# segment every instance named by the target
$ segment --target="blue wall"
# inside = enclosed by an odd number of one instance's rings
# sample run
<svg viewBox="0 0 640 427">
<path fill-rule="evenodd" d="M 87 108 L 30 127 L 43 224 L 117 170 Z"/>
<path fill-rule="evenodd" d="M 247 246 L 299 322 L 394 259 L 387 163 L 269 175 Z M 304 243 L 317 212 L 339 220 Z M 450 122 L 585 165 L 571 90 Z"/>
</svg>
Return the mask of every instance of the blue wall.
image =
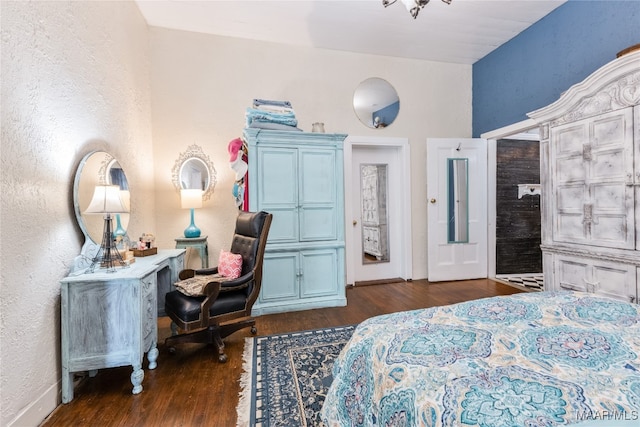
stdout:
<svg viewBox="0 0 640 427">
<path fill-rule="evenodd" d="M 616 53 L 632 45 L 640 43 L 640 1 L 582 1 L 574 0 L 563 4 L 541 20 L 473 65 L 473 134 L 475 138 L 483 133 L 528 119 L 526 113 L 545 106 L 557 100 L 561 93 L 616 57 Z"/>
</svg>

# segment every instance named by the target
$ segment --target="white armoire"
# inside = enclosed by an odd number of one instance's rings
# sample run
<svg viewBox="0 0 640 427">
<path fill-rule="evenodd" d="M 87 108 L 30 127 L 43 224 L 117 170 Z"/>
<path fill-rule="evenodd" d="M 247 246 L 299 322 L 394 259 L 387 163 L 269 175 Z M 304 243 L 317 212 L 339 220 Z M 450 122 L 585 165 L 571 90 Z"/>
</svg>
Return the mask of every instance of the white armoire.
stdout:
<svg viewBox="0 0 640 427">
<path fill-rule="evenodd" d="M 540 124 L 541 175 L 542 195 L 542 242 L 544 281 L 546 290 L 579 290 L 634 302 L 638 302 L 640 270 L 640 105 L 640 52 L 636 51 L 616 59 L 599 69 L 583 81 L 571 87 L 553 104 L 530 113 L 530 117 Z"/>
</svg>

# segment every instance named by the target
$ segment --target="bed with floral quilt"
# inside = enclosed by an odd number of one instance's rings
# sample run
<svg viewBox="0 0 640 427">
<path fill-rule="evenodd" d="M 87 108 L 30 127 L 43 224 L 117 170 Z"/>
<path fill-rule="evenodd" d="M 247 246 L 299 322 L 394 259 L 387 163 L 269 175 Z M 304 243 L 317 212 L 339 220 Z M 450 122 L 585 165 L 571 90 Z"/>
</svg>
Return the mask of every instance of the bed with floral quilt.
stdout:
<svg viewBox="0 0 640 427">
<path fill-rule="evenodd" d="M 487 426 L 506 427 L 578 425 L 600 420 L 620 421 L 640 426 L 640 305 L 580 292 L 539 292 L 489 298 L 451 305 L 379 316 L 367 320 L 360 324 L 334 364 L 333 379 L 321 413 L 325 426 Z"/>
</svg>

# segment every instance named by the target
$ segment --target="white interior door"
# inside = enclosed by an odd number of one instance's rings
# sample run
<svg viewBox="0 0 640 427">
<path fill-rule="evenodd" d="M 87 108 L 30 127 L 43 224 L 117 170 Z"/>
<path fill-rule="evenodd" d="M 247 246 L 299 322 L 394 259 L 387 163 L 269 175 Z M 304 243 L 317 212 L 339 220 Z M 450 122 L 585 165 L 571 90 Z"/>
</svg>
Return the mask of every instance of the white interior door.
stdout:
<svg viewBox="0 0 640 427">
<path fill-rule="evenodd" d="M 389 191 L 395 188 L 401 188 L 401 173 L 398 148 L 389 147 L 357 147 L 352 150 L 351 184 L 354 191 L 352 201 L 351 225 L 353 234 L 354 252 L 355 282 L 388 279 L 401 277 L 402 257 L 401 239 L 402 233 L 401 220 L 397 210 L 400 206 L 399 191 Z M 365 171 L 378 168 L 387 172 L 376 175 L 374 179 Z M 373 212 L 371 205 L 381 206 L 381 212 Z M 383 188 L 382 194 L 370 194 L 377 188 Z"/>
<path fill-rule="evenodd" d="M 427 140 L 428 256 L 428 281 L 460 280 L 487 277 L 487 145 L 485 139 L 460 139 L 431 139 Z"/>
</svg>

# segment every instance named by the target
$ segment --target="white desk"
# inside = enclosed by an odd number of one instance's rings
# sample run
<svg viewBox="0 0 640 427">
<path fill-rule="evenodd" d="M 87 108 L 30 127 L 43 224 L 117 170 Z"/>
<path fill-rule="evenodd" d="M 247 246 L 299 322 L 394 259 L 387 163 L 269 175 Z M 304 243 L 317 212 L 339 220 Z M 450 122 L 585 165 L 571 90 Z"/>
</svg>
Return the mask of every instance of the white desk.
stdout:
<svg viewBox="0 0 640 427">
<path fill-rule="evenodd" d="M 62 402 L 67 403 L 73 399 L 73 376 L 75 372 L 88 371 L 94 377 L 98 369 L 132 365 L 131 380 L 134 394 L 141 393 L 144 374 L 142 367 L 144 353 L 148 354 L 149 370 L 157 367 L 157 312 L 164 314 L 164 295 L 171 290 L 184 263 L 184 249 L 171 250 L 159 250 L 157 255 L 138 257 L 129 268 L 118 268 L 115 273 L 108 273 L 103 270 L 97 270 L 93 273 L 73 274 L 61 280 L 61 310 Z"/>
</svg>

